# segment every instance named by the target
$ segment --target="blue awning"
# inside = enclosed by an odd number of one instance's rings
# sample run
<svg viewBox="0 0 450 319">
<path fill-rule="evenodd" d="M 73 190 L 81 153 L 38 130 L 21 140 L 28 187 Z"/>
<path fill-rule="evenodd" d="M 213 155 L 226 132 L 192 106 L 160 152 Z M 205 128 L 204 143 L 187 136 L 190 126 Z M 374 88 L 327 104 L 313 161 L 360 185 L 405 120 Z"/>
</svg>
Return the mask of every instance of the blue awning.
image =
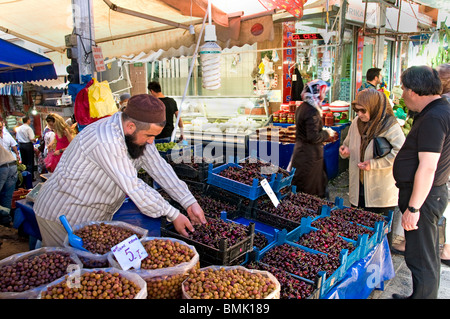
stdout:
<svg viewBox="0 0 450 319">
<path fill-rule="evenodd" d="M 24 82 L 53 79 L 57 79 L 57 75 L 53 63 L 50 59 L 39 54 L 4 40 L 0 38 L 0 83 L 20 82 Z"/>
</svg>

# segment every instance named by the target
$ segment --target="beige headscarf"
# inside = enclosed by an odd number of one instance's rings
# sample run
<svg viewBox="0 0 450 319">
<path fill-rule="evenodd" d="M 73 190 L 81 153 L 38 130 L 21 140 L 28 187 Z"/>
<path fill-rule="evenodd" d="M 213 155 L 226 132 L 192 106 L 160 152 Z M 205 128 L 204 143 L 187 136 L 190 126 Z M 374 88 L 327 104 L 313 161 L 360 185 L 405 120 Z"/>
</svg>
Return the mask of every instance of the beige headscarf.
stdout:
<svg viewBox="0 0 450 319">
<path fill-rule="evenodd" d="M 378 136 L 383 132 L 387 130 L 397 123 L 394 113 L 388 102 L 386 95 L 383 93 L 374 89 L 365 89 L 357 94 L 356 99 L 352 102 L 352 106 L 357 104 L 363 107 L 370 115 L 370 119 L 368 122 L 364 122 L 357 118 L 357 125 L 361 138 L 360 161 L 364 161 L 364 153 L 369 143 L 373 138 Z"/>
</svg>

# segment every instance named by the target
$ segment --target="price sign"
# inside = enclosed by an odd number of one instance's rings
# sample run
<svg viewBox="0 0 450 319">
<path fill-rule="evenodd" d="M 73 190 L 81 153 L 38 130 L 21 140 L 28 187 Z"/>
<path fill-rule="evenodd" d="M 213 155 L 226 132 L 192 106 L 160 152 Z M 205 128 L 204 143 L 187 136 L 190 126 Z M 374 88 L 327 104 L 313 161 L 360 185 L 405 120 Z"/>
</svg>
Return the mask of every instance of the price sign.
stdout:
<svg viewBox="0 0 450 319">
<path fill-rule="evenodd" d="M 123 270 L 127 270 L 131 268 L 140 269 L 141 261 L 146 258 L 148 254 L 136 234 L 134 234 L 120 243 L 113 247 L 111 249 L 118 262 Z"/>
<path fill-rule="evenodd" d="M 263 188 L 271 200 L 275 207 L 276 207 L 279 205 L 279 201 L 272 188 L 268 182 L 267 179 L 263 179 L 261 182 L 261 184 Z"/>
</svg>

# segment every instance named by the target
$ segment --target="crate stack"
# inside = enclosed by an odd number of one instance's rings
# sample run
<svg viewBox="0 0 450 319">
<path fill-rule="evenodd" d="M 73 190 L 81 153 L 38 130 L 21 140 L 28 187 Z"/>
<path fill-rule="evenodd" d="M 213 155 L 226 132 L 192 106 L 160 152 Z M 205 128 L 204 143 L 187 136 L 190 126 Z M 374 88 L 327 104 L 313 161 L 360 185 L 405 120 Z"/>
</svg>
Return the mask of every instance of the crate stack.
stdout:
<svg viewBox="0 0 450 319">
<path fill-rule="evenodd" d="M 325 200 L 312 195 L 297 192 L 296 187 L 290 185 L 295 171 L 268 170 L 258 178 L 251 175 L 246 164 L 253 163 L 253 167 L 260 171 L 266 163 L 258 158 L 246 158 L 240 161 L 225 163 L 218 161 L 196 166 L 196 171 L 187 173 L 180 168 L 175 170 L 180 178 L 185 181 L 203 209 L 207 218 L 219 219 L 232 228 L 240 225 L 246 229 L 248 236 L 230 245 L 226 234 L 214 247 L 201 241 L 184 237 L 178 234 L 171 223 L 162 222 L 161 235 L 180 239 L 195 247 L 199 253 L 201 266 L 218 265 L 230 266 L 239 265 L 253 269 L 270 271 L 280 281 L 282 298 L 322 298 L 340 281 L 351 266 L 366 256 L 379 243 L 383 240 L 385 232 L 390 230 L 392 215 L 381 220 L 368 212 L 363 212 L 369 222 L 362 224 L 363 218 L 356 220 L 351 219 L 353 208 L 343 206 L 343 199 L 337 198 L 333 201 Z M 293 266 L 280 265 L 269 258 L 277 254 L 282 254 L 283 249 L 287 255 L 297 255 L 310 260 L 309 264 L 302 265 L 292 260 Z M 261 178 L 265 178 L 279 201 L 276 207 L 261 185 Z M 320 247 L 311 239 L 329 236 L 329 247 Z M 188 213 L 174 201 L 170 202 L 183 213 Z M 315 263 L 322 263 L 322 267 L 310 267 Z M 328 230 L 330 223 L 337 229 Z M 350 237 L 349 228 L 355 231 Z M 236 175 L 225 173 L 228 169 Z"/>
</svg>

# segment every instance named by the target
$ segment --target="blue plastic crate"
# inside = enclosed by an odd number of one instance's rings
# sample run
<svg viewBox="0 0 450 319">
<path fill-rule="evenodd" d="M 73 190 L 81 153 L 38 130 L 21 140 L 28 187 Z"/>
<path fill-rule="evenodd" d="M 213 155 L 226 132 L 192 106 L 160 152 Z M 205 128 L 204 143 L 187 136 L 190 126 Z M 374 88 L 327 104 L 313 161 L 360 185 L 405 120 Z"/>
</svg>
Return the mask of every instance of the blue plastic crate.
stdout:
<svg viewBox="0 0 450 319">
<path fill-rule="evenodd" d="M 305 281 L 313 284 L 319 281 L 321 282 L 320 289 L 320 297 L 324 296 L 332 287 L 342 279 L 346 271 L 349 267 L 348 262 L 348 251 L 349 250 L 345 249 L 341 251 L 339 258 L 340 266 L 335 270 L 331 276 L 327 276 L 325 271 L 319 271 L 314 281 L 313 280 L 296 275 L 301 278 Z M 287 239 L 288 234 L 285 229 L 281 231 L 277 231 L 276 240 L 261 250 L 254 250 L 252 253 L 252 260 L 260 262 L 268 251 L 279 245 L 286 244 L 296 247 L 306 252 L 316 254 L 320 254 L 327 255 L 327 254 L 302 246 L 291 241 Z"/>
<path fill-rule="evenodd" d="M 384 222 L 376 222 L 374 228 L 376 231 L 378 236 L 373 246 L 383 241 L 385 235 L 391 231 L 393 219 L 394 211 L 389 211 L 388 216 L 384 216 Z M 336 198 L 336 206 L 330 209 L 333 210 L 346 208 L 353 209 L 357 209 L 352 207 L 344 206 L 343 202 L 344 202 L 342 198 Z M 374 229 L 366 225 L 360 224 L 361 225 L 368 228 L 372 229 Z M 368 243 L 372 245 L 372 242 Z"/>
<path fill-rule="evenodd" d="M 208 175 L 207 183 L 229 191 L 236 194 L 249 199 L 254 200 L 266 194 L 265 190 L 263 188 L 259 183 L 258 179 L 254 179 L 252 185 L 247 185 L 234 180 L 229 179 L 219 175 L 220 172 L 232 166 L 237 167 L 241 167 L 235 163 L 228 163 L 214 168 L 212 164 L 209 164 Z M 276 178 L 276 174 L 272 174 L 272 176 L 268 177 L 268 181 L 269 185 L 273 188 Z"/>
<path fill-rule="evenodd" d="M 276 229 L 272 227 L 269 225 L 264 224 L 258 221 L 249 219 L 244 217 L 239 217 L 237 218 L 231 220 L 231 221 L 236 223 L 241 224 L 248 226 L 252 223 L 255 225 L 255 236 L 256 234 L 260 234 L 262 235 L 267 239 L 268 243 L 267 245 L 271 244 L 272 242 L 276 240 Z M 222 212 L 220 217 L 224 220 L 228 220 L 228 216 L 229 216 L 227 212 Z M 257 248 L 255 245 L 253 249 Z M 257 249 L 261 249 L 263 248 L 259 248 Z"/>
<path fill-rule="evenodd" d="M 346 249 L 342 249 L 347 251 L 347 260 L 344 268 L 346 270 L 354 263 L 364 257 L 365 257 L 369 250 L 370 250 L 367 245 L 368 239 L 368 234 L 360 235 L 357 241 L 337 235 L 346 241 L 352 243 L 355 248 L 351 253 Z M 307 234 L 312 231 L 316 231 L 320 230 L 310 225 L 314 219 L 310 217 L 305 217 L 307 218 L 302 218 L 301 225 L 287 234 L 286 239 L 291 242 L 296 242 L 303 234 Z M 300 247 L 305 247 L 304 246 L 297 243 Z M 374 234 L 373 238 L 377 238 Z M 305 248 L 311 249 L 312 248 L 306 247 Z M 326 252 L 320 252 L 326 254 Z M 342 254 L 342 251 L 339 253 Z"/>
</svg>

